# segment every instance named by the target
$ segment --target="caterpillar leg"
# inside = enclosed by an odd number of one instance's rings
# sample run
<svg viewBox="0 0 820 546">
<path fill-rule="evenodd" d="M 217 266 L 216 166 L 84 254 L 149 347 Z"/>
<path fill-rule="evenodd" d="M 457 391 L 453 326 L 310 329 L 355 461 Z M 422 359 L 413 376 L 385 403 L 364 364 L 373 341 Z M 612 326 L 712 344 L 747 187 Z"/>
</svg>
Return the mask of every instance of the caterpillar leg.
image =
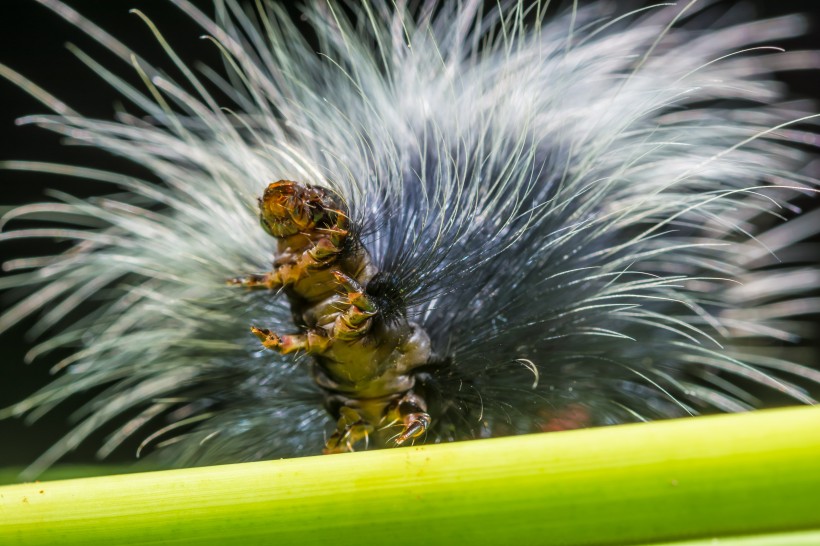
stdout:
<svg viewBox="0 0 820 546">
<path fill-rule="evenodd" d="M 267 329 L 262 329 L 251 325 L 251 331 L 262 343 L 264 347 L 285 354 L 297 351 L 302 350 L 310 354 L 320 354 L 326 351 L 330 344 L 330 339 L 314 331 L 309 331 L 305 334 L 284 335 L 280 336 Z"/>
<path fill-rule="evenodd" d="M 232 278 L 227 281 L 228 284 L 241 286 L 254 289 L 257 288 L 262 288 L 274 290 L 281 288 L 283 284 L 275 271 L 262 274 L 251 274 Z"/>
<path fill-rule="evenodd" d="M 415 394 L 408 392 L 396 402 L 394 406 L 389 410 L 388 415 L 392 414 L 397 416 L 397 420 L 401 421 L 403 425 L 403 431 L 394 439 L 395 445 L 400 445 L 410 439 L 416 438 L 424 434 L 429 428 L 431 421 L 430 415 L 426 413 L 427 409 L 426 404 L 422 398 Z"/>
<path fill-rule="evenodd" d="M 273 290 L 277 290 L 287 285 L 293 284 L 309 275 L 312 270 L 318 269 L 326 266 L 333 262 L 341 249 L 327 238 L 321 238 L 314 246 L 300 254 L 296 261 L 276 265 L 272 271 L 261 274 L 253 274 L 235 277 L 228 280 L 228 284 L 242 286 L 248 288 L 263 288 Z"/>
<path fill-rule="evenodd" d="M 362 336 L 369 330 L 372 323 L 371 318 L 378 314 L 379 310 L 375 302 L 364 293 L 364 289 L 352 278 L 339 271 L 331 271 L 337 281 L 347 292 L 347 296 L 350 306 L 335 320 L 333 335 L 339 339 L 354 339 Z"/>
<path fill-rule="evenodd" d="M 337 422 L 337 429 L 334 433 L 327 441 L 323 452 L 326 454 L 347 452 L 354 451 L 353 446 L 357 443 L 363 440 L 367 441 L 374 428 L 363 417 L 359 412 L 352 408 L 344 406 L 339 409 L 340 416 Z"/>
</svg>

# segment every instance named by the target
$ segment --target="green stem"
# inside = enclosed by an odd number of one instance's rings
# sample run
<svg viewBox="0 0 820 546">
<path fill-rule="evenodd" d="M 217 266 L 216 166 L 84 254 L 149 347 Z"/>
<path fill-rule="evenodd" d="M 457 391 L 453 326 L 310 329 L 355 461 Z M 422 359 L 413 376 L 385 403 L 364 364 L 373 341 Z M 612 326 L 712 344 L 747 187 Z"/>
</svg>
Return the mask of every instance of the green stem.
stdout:
<svg viewBox="0 0 820 546">
<path fill-rule="evenodd" d="M 224 466 L 7 486 L 0 488 L 0 544 L 220 544 L 333 544 L 413 544 L 546 544 L 581 545 L 642 544 L 676 540 L 820 530 L 820 408 L 799 408 L 487 440 Z"/>
<path fill-rule="evenodd" d="M 671 543 L 669 542 L 638 545 L 642 546 L 817 546 L 820 542 L 820 530 L 803 531 L 734 537 L 706 538 Z"/>
</svg>

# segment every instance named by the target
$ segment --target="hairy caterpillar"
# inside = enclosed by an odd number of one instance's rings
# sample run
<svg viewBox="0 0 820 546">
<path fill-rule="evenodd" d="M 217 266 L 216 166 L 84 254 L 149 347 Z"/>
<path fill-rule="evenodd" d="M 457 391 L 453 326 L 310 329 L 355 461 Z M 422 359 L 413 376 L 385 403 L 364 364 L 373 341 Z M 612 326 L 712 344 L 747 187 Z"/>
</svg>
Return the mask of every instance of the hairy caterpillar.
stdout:
<svg viewBox="0 0 820 546">
<path fill-rule="evenodd" d="M 803 32 L 804 20 L 795 16 L 702 30 L 688 20 L 700 12 L 695 2 L 609 15 L 605 3 L 571 5 L 566 13 L 545 19 L 546 5 L 511 2 L 484 9 L 480 2 L 306 6 L 305 15 L 318 40 L 318 55 L 279 3 L 215 1 L 214 16 L 183 0 L 170 1 L 203 28 L 225 57 L 225 70 L 195 74 L 156 32 L 178 77 L 157 68 L 59 2 L 41 0 L 133 65 L 145 84 L 139 89 L 79 54 L 140 113 L 123 113 L 114 121 L 85 118 L 6 67 L 3 73 L 42 99 L 56 114 L 29 117 L 28 121 L 141 164 L 159 183 L 87 168 L 5 162 L 6 167 L 65 174 L 112 183 L 117 194 L 20 207 L 5 216 L 4 239 L 59 237 L 77 241 L 66 253 L 7 262 L 4 285 L 23 295 L 3 312 L 4 327 L 39 312 L 37 331 L 51 331 L 34 354 L 68 346 L 76 352 L 56 365 L 67 372 L 2 415 L 43 414 L 75 395 L 93 392 L 77 425 L 33 466 L 42 469 L 105 425 L 115 424 L 99 452 L 104 455 L 135 434 L 173 465 L 242 461 L 349 449 L 411 441 L 436 442 L 688 415 L 712 410 L 742 411 L 758 405 L 757 384 L 801 403 L 814 403 L 810 390 L 820 377 L 796 351 L 807 332 L 805 316 L 816 310 L 817 271 L 787 249 L 816 232 L 811 214 L 777 226 L 775 221 L 798 212 L 793 202 L 817 186 L 809 169 L 812 111 L 804 103 L 784 101 L 772 77 L 777 68 L 809 68 L 815 56 L 775 50 L 764 45 Z M 377 333 L 356 339 L 355 355 L 338 359 L 347 366 L 393 335 L 402 344 L 414 330 L 428 337 L 409 368 L 396 375 L 409 384 L 372 396 L 365 383 L 346 393 L 309 373 L 313 356 L 265 351 L 259 341 L 276 346 L 274 335 L 304 335 L 321 320 L 306 318 L 295 296 L 231 285 L 262 282 L 278 244 L 259 225 L 257 200 L 278 180 L 295 192 L 319 192 L 283 208 L 300 217 L 300 203 L 319 203 L 318 228 L 346 234 L 329 243 L 360 265 L 306 275 L 305 291 L 319 290 L 343 307 L 308 312 L 334 322 L 360 293 Z M 15 226 L 45 213 L 56 227 L 41 230 Z M 311 249 L 325 234 L 303 224 Z M 213 97 L 212 88 L 231 98 L 230 110 Z M 392 358 L 377 356 L 373 367 L 393 366 Z M 377 397 L 377 409 L 357 411 Z"/>
</svg>

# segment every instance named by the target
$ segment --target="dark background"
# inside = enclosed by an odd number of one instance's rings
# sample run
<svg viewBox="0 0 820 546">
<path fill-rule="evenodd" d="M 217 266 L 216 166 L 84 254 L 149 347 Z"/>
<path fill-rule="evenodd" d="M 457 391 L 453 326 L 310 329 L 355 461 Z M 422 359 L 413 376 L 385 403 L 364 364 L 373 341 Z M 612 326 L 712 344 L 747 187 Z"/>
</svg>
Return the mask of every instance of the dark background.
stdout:
<svg viewBox="0 0 820 546">
<path fill-rule="evenodd" d="M 0 28 L 0 61 L 19 72 L 86 116 L 109 119 L 120 101 L 117 93 L 94 74 L 63 46 L 67 42 L 74 43 L 104 65 L 140 88 L 139 80 L 131 68 L 51 11 L 31 0 L 4 0 Z M 187 61 L 200 60 L 214 67 L 220 66 L 220 57 L 212 43 L 197 39 L 203 32 L 167 0 L 73 0 L 68 3 L 151 62 L 175 73 L 170 62 L 145 24 L 127 10 L 137 7 L 153 20 L 180 56 Z M 88 148 L 61 145 L 59 136 L 33 126 L 16 127 L 15 119 L 28 114 L 46 113 L 46 108 L 12 84 L 0 80 L 0 160 L 34 160 L 64 163 L 130 173 L 150 179 L 150 175 L 135 165 Z M 31 322 L 18 325 L 0 336 L 0 408 L 19 400 L 49 380 L 48 368 L 57 360 L 53 355 L 28 366 L 22 363 L 24 354 L 33 344 L 24 335 Z M 68 409 L 47 416 L 34 426 L 25 428 L 20 420 L 0 421 L 0 466 L 27 464 L 46 449 L 64 430 Z M 74 195 L 83 196 L 110 191 L 110 187 L 81 180 L 30 173 L 0 171 L 2 206 L 42 201 L 47 187 L 57 187 Z M 820 47 L 820 3 L 815 0 L 794 0 L 777 2 L 758 0 L 746 2 L 724 1 L 713 10 L 716 16 L 731 8 L 742 18 L 761 18 L 796 12 L 808 13 L 814 21 L 812 29 L 802 38 L 776 44 L 790 50 Z M 782 75 L 796 96 L 820 98 L 820 72 L 793 72 Z M 36 255 L 32 242 L 13 242 L 0 245 L 0 262 L 11 256 Z M 66 462 L 90 461 L 99 442 L 100 435 L 66 458 Z M 114 459 L 131 460 L 135 445 L 127 444 L 115 453 Z M 211 14 L 210 1 L 194 0 L 206 13 Z M 641 2 L 627 1 L 622 5 L 639 6 Z M 8 305 L 8 299 L 0 299 L 0 309 Z M 298 8 L 288 7 L 298 18 Z M 128 111 L 136 113 L 135 108 L 128 103 Z"/>
</svg>

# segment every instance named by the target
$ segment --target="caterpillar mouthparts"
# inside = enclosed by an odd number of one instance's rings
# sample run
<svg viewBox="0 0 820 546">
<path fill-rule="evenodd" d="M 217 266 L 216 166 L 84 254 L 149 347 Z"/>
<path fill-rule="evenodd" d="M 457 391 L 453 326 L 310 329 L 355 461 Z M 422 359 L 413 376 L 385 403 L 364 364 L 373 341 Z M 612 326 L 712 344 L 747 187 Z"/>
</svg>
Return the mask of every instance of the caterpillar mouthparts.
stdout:
<svg viewBox="0 0 820 546">
<path fill-rule="evenodd" d="M 156 66 L 58 0 L 40 0 L 135 69 L 139 85 L 122 78 L 78 50 L 77 56 L 128 102 L 113 120 L 86 117 L 3 64 L 0 72 L 54 112 L 22 120 L 139 164 L 151 179 L 98 169 L 40 162 L 4 161 L 2 167 L 99 181 L 113 186 L 109 194 L 86 200 L 58 193 L 51 202 L 25 205 L 5 214 L 0 240 L 69 239 L 71 249 L 5 261 L 2 285 L 9 304 L 0 315 L 0 330 L 37 316 L 33 331 L 43 339 L 30 353 L 45 361 L 55 349 L 68 350 L 52 383 L 1 411 L 0 417 L 41 415 L 83 397 L 76 424 L 30 467 L 34 475 L 101 429 L 109 433 L 98 453 L 104 457 L 135 436 L 161 465 L 201 465 L 568 429 L 757 408 L 772 394 L 776 403 L 813 403 L 820 379 L 812 343 L 820 273 L 802 245 L 820 232 L 817 212 L 800 208 L 817 192 L 815 106 L 785 97 L 776 71 L 817 68 L 816 52 L 785 52 L 771 45 L 806 32 L 803 17 L 703 25 L 710 5 L 655 6 L 617 15 L 607 2 L 574 3 L 555 16 L 545 3 L 506 2 L 484 9 L 481 2 L 308 4 L 301 24 L 277 1 L 214 0 L 213 16 L 186 0 L 170 1 L 206 33 L 224 59 L 224 69 L 191 69 L 147 16 L 137 11 L 169 58 L 167 70 Z"/>
</svg>

